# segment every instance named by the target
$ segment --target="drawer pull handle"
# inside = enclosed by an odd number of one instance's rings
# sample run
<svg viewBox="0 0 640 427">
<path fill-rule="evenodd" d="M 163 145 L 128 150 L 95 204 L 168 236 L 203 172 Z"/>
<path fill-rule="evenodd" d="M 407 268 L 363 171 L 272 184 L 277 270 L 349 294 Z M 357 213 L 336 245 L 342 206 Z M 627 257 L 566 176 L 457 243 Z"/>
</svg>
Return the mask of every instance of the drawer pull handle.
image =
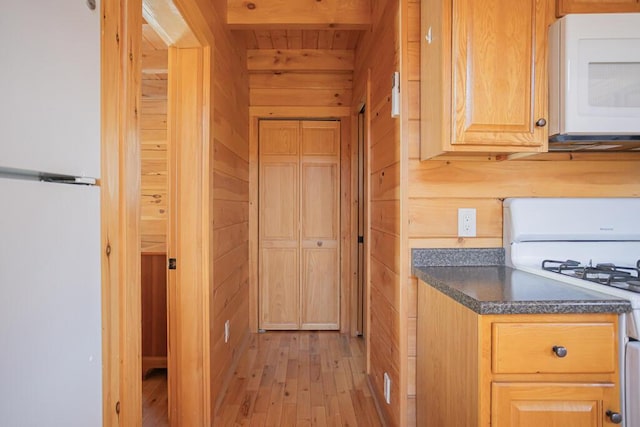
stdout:
<svg viewBox="0 0 640 427">
<path fill-rule="evenodd" d="M 556 355 L 557 357 L 562 358 L 566 356 L 567 354 L 567 349 L 563 346 L 553 346 L 552 350 Z"/>
<path fill-rule="evenodd" d="M 622 421 L 622 416 L 620 413 L 611 411 L 612 410 L 607 410 L 606 413 L 607 417 L 609 418 L 612 423 L 616 424 L 620 424 Z"/>
</svg>

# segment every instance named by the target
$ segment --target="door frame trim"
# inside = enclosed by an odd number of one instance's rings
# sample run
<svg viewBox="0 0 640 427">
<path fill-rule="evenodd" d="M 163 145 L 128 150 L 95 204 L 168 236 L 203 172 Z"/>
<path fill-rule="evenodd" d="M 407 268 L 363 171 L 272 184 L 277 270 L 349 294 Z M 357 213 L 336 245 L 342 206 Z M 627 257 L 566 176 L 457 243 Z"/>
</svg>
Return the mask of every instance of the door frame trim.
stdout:
<svg viewBox="0 0 640 427">
<path fill-rule="evenodd" d="M 140 152 L 139 109 L 141 93 L 141 69 L 142 19 L 143 2 L 147 5 L 174 4 L 179 12 L 173 17 L 185 20 L 201 45 L 189 46 L 194 39 L 181 38 L 174 44 L 180 47 L 196 47 L 202 49 L 206 58 L 212 56 L 207 48 L 213 46 L 215 40 L 209 24 L 209 15 L 214 14 L 213 6 L 201 4 L 198 0 L 102 0 L 101 5 L 101 178 L 99 182 L 101 189 L 102 348 L 103 364 L 102 374 L 103 408 L 103 426 L 142 426 L 141 324 L 140 235 Z M 198 118 L 202 123 L 201 141 L 210 142 L 209 126 L 212 119 L 209 115 L 211 68 L 207 63 L 197 84 L 199 92 L 205 94 L 200 108 L 204 111 Z M 203 419 L 202 425 L 211 425 L 212 414 L 207 375 L 192 375 L 191 384 L 196 384 L 200 395 L 198 408 L 190 419 Z M 208 340 L 204 339 L 199 356 L 209 366 Z M 209 277 L 205 268 L 199 280 L 206 288 Z M 208 222 L 207 211 L 202 210 L 203 221 Z M 203 327 L 208 324 L 205 309 Z M 177 426 L 179 421 L 173 417 L 172 424 Z M 177 341 L 174 346 L 180 347 L 184 343 Z M 206 254 L 206 246 L 200 250 Z M 200 193 L 204 199 L 206 192 Z"/>
<path fill-rule="evenodd" d="M 292 119 L 309 120 L 318 119 L 322 120 L 330 119 L 339 120 L 341 124 L 340 189 L 341 219 L 340 242 L 340 282 L 340 333 L 351 333 L 352 289 L 355 284 L 355 264 L 353 259 L 354 247 L 353 229 L 351 219 L 354 198 L 352 188 L 352 114 L 349 107 L 323 107 L 319 108 L 299 107 L 284 107 L 254 108 L 250 107 L 249 156 L 249 304 L 249 327 L 252 332 L 258 332 L 259 324 L 258 242 L 259 200 L 259 185 L 258 178 L 259 162 L 258 149 L 259 121 L 263 119 Z"/>
</svg>

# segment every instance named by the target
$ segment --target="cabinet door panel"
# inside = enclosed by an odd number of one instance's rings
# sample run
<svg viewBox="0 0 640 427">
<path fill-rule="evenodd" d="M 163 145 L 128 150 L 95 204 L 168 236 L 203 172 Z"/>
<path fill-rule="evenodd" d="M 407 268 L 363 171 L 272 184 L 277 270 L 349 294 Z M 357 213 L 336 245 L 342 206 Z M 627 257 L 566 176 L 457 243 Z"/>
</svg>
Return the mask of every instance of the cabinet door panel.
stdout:
<svg viewBox="0 0 640 427">
<path fill-rule="evenodd" d="M 491 425 L 495 427 L 511 426 L 524 427 L 556 426 L 571 427 L 578 427 L 601 426 L 604 419 L 604 410 L 610 402 L 611 394 L 614 390 L 614 384 L 546 383 L 537 384 L 527 383 L 492 383 L 492 408 Z"/>
<path fill-rule="evenodd" d="M 627 12 L 636 12 L 640 11 L 640 2 L 637 0 L 558 0 L 558 16 L 562 16 L 569 13 L 604 13 Z"/>
<path fill-rule="evenodd" d="M 522 2 L 515 8 L 510 0 L 494 0 L 490 3 L 473 0 L 463 0 L 453 2 L 453 56 L 454 60 L 453 79 L 453 144 L 486 145 L 542 145 L 547 136 L 545 127 L 536 127 L 535 122 L 540 118 L 546 118 L 546 24 L 546 2 L 533 0 Z"/>
</svg>

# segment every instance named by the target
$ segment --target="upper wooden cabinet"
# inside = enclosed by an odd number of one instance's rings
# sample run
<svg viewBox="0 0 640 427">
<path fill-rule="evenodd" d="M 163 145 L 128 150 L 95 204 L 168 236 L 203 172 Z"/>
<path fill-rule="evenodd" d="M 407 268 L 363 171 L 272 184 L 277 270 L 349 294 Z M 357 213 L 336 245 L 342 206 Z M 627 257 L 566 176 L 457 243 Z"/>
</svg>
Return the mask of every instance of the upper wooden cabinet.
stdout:
<svg viewBox="0 0 640 427">
<path fill-rule="evenodd" d="M 558 16 L 563 16 L 570 13 L 604 13 L 627 12 L 640 12 L 640 0 L 557 0 L 557 12 Z"/>
<path fill-rule="evenodd" d="M 514 7 L 511 0 L 422 0 L 421 91 L 421 159 L 427 159 L 448 152 L 472 153 L 546 152 L 548 139 L 547 116 L 547 52 L 548 2 L 543 0 L 524 0 Z"/>
</svg>

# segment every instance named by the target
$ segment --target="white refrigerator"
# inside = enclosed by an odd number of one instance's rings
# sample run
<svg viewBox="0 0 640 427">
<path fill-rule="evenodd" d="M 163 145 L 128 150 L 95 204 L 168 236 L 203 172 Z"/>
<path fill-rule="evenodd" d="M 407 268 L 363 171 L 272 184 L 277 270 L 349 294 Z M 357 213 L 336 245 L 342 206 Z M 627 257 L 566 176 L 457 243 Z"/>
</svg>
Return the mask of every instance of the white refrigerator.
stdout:
<svg viewBox="0 0 640 427">
<path fill-rule="evenodd" d="M 86 0 L 3 1 L 0 14 L 0 426 L 102 426 L 102 413 L 100 189 L 98 183 L 100 172 L 100 5 Z"/>
</svg>

